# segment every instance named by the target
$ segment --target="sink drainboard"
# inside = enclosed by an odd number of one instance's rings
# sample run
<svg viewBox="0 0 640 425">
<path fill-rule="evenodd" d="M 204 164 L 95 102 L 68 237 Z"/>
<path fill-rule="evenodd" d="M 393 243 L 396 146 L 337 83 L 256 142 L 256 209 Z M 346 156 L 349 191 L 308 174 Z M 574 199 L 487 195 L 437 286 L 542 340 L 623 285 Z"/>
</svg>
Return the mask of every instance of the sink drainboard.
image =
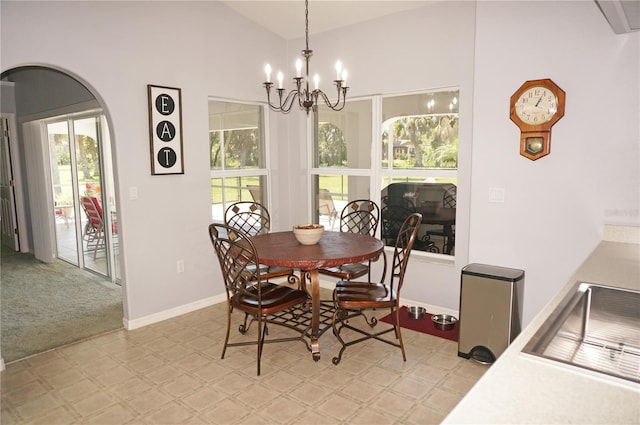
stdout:
<svg viewBox="0 0 640 425">
<path fill-rule="evenodd" d="M 525 347 L 524 352 L 613 376 L 640 383 L 640 292 L 586 283 L 578 283 L 574 291 L 569 293 Z"/>
</svg>

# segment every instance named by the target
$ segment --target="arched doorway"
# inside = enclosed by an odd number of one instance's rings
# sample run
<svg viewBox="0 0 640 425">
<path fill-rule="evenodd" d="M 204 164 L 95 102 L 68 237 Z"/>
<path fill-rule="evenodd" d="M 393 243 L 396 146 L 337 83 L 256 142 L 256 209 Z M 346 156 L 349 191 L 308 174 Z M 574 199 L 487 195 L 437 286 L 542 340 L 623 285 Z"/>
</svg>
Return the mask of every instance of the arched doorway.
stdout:
<svg viewBox="0 0 640 425">
<path fill-rule="evenodd" d="M 50 277 L 58 286 L 33 286 L 34 291 L 53 291 L 45 295 L 20 293 L 22 311 L 12 311 L 13 305 L 6 306 L 3 298 L 2 355 L 7 363 L 18 359 L 12 357 L 35 354 L 37 347 L 26 350 L 14 350 L 6 345 L 24 345 L 19 336 L 21 319 L 30 315 L 28 309 L 40 309 L 37 305 L 25 306 L 41 300 L 58 303 L 59 308 L 47 310 L 47 315 L 62 313 L 60 317 L 44 317 L 44 321 L 60 323 L 43 339 L 42 351 L 77 340 L 122 327 L 122 298 L 115 190 L 108 111 L 92 88 L 67 72 L 44 66 L 26 66 L 3 71 L 0 78 L 3 97 L 2 122 L 10 131 L 10 140 L 2 140 L 10 159 L 3 167 L 3 175 L 10 175 L 13 194 L 3 189 L 3 222 L 5 210 L 13 213 L 17 237 L 12 242 L 3 236 L 2 254 L 13 253 L 23 256 L 33 256 L 37 267 L 24 268 L 30 282 L 39 280 L 37 273 L 51 273 Z M 11 267 L 12 258 L 4 257 L 3 262 L 3 296 L 13 294 L 5 275 L 17 278 Z M 87 211 L 88 201 L 97 209 L 96 216 Z M 29 330 L 24 330 L 31 340 L 34 334 Z M 25 326 L 38 326 L 29 320 Z M 8 335 L 15 339 L 7 344 Z M 4 208 L 8 202 L 13 202 L 10 208 Z M 84 296 L 92 302 L 82 302 Z M 5 316 L 9 317 L 9 323 L 5 323 Z"/>
</svg>

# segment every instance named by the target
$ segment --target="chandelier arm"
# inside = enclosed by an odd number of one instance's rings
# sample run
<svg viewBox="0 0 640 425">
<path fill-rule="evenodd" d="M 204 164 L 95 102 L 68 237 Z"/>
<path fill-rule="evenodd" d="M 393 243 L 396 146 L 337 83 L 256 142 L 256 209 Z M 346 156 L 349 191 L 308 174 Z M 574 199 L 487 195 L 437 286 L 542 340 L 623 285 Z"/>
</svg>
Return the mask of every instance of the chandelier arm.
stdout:
<svg viewBox="0 0 640 425">
<path fill-rule="evenodd" d="M 343 79 L 340 79 L 340 74 L 334 82 L 337 88 L 337 98 L 334 105 L 330 100 L 325 93 L 317 88 L 311 91 L 309 86 L 310 80 L 309 78 L 310 58 L 314 52 L 309 48 L 309 14 L 308 5 L 309 1 L 305 0 L 305 48 L 302 52 L 305 68 L 305 78 L 300 76 L 301 67 L 297 64 L 297 77 L 294 78 L 296 88 L 292 90 L 284 97 L 284 89 L 281 88 L 282 82 L 282 77 L 278 75 L 279 85 L 281 87 L 276 89 L 278 96 L 278 104 L 273 104 L 270 95 L 273 84 L 270 80 L 271 68 L 268 64 L 265 68 L 266 76 L 266 81 L 264 84 L 267 94 L 267 102 L 271 110 L 287 113 L 289 113 L 297 97 L 299 107 L 308 113 L 312 110 L 316 112 L 318 104 L 318 98 L 321 97 L 326 106 L 335 111 L 339 111 L 343 109 L 346 103 L 346 95 L 349 88 L 345 85 L 346 79 L 346 71 L 343 72 Z M 336 66 L 339 75 L 341 66 L 339 62 Z M 318 84 L 316 80 L 316 88 Z"/>
<path fill-rule="evenodd" d="M 296 97 L 300 94 L 295 90 L 290 91 L 284 99 L 283 98 L 284 89 L 277 89 L 279 101 L 279 105 L 272 103 L 270 96 L 270 87 L 273 83 L 264 83 L 267 90 L 267 102 L 270 108 L 275 111 L 284 113 L 288 113 L 291 109 Z"/>
<path fill-rule="evenodd" d="M 326 106 L 335 111 L 339 111 L 343 109 L 345 105 L 346 101 L 346 88 L 341 88 L 343 89 L 338 91 L 338 97 L 336 100 L 335 104 L 332 104 L 330 100 L 323 91 L 319 90 L 314 91 L 316 102 L 317 105 L 317 97 L 321 97 L 324 102 Z M 343 95 L 341 97 L 341 90 Z"/>
</svg>

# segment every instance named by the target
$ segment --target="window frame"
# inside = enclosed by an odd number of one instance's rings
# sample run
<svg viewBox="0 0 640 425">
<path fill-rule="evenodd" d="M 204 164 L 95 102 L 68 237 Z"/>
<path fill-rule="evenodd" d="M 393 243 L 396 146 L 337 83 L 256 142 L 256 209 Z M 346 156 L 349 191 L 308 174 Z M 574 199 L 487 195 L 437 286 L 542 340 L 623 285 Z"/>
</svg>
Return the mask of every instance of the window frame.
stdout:
<svg viewBox="0 0 640 425">
<path fill-rule="evenodd" d="M 264 182 L 264 188 L 261 184 L 261 192 L 266 197 L 262 201 L 263 205 L 268 208 L 271 201 L 270 188 L 271 175 L 270 158 L 270 142 L 269 107 L 263 102 L 258 102 L 208 96 L 207 101 L 207 111 L 209 111 L 209 102 L 221 102 L 255 106 L 260 108 L 262 125 L 262 141 L 263 145 L 261 150 L 263 157 L 263 167 L 246 169 L 228 169 L 225 162 L 226 154 L 226 147 L 223 143 L 221 150 L 221 169 L 211 169 L 211 153 L 209 150 L 209 165 L 210 169 L 209 180 L 209 186 L 211 186 L 211 180 L 215 178 L 223 179 L 241 177 L 250 177 L 259 176 Z M 224 207 L 222 212 L 224 215 L 224 209 L 229 206 L 225 200 L 225 193 L 223 189 L 222 195 L 223 199 L 222 203 Z M 210 198 L 212 221 L 220 220 L 213 215 L 213 200 Z M 208 124 L 208 135 L 212 130 Z"/>
<path fill-rule="evenodd" d="M 383 188 L 383 179 L 388 181 L 387 186 L 394 177 L 439 178 L 455 178 L 457 185 L 460 180 L 460 155 L 458 151 L 458 167 L 454 169 L 436 168 L 408 169 L 394 169 L 391 160 L 384 169 L 382 163 L 383 154 L 382 147 L 383 102 L 385 98 L 415 95 L 456 90 L 460 99 L 461 86 L 449 86 L 438 88 L 354 97 L 347 99 L 347 103 L 370 99 L 372 104 L 371 155 L 371 169 L 362 168 L 320 167 L 314 167 L 314 161 L 318 153 L 314 151 L 317 149 L 316 139 L 318 123 L 318 111 L 308 118 L 308 128 L 307 137 L 309 149 L 308 160 L 308 167 L 310 171 L 308 186 L 311 202 L 310 218 L 317 221 L 313 206 L 317 204 L 317 196 L 313 190 L 315 176 L 331 175 L 354 176 L 369 176 L 371 199 L 381 206 L 381 192 Z M 420 256 L 431 257 L 454 261 L 457 256 L 423 251 L 415 251 Z M 380 225 L 376 232 L 377 238 L 381 236 Z M 460 117 L 460 106 L 456 114 Z"/>
</svg>

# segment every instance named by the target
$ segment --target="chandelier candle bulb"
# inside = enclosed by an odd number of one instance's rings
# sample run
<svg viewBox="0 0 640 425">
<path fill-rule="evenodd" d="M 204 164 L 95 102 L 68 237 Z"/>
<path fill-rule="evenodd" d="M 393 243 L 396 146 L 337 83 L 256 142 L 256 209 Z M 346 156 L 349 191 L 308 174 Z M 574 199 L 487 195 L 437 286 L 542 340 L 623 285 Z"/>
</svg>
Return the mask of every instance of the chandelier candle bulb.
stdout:
<svg viewBox="0 0 640 425">
<path fill-rule="evenodd" d="M 346 87 L 346 83 L 348 75 L 348 73 L 346 69 L 345 68 L 342 72 L 342 76 L 343 86 Z"/>
<path fill-rule="evenodd" d="M 271 80 L 271 67 L 268 63 L 265 67 L 266 81 L 268 84 Z"/>
<path fill-rule="evenodd" d="M 302 63 L 301 59 L 298 58 L 296 61 L 296 74 L 297 78 L 300 78 L 301 76 Z"/>
<path fill-rule="evenodd" d="M 305 48 L 302 52 L 302 59 L 297 59 L 295 64 L 296 68 L 296 75 L 293 79 L 295 84 L 294 90 L 289 91 L 285 96 L 281 73 L 277 73 L 278 84 L 276 100 L 271 98 L 271 90 L 273 86 L 270 79 L 271 69 L 269 65 L 264 69 L 268 80 L 263 84 L 266 90 L 267 100 L 270 109 L 287 114 L 296 102 L 308 115 L 313 109 L 315 111 L 319 103 L 321 102 L 332 110 L 339 111 L 343 109 L 346 103 L 346 99 L 348 88 L 345 83 L 347 73 L 342 67 L 342 63 L 337 60 L 336 67 L 336 78 L 333 82 L 337 88 L 337 97 L 334 101 L 329 98 L 326 93 L 319 89 L 319 76 L 316 74 L 314 78 L 315 86 L 314 90 L 310 89 L 309 67 L 310 59 L 313 54 L 313 50 L 309 49 L 309 21 L 308 17 L 309 7 L 309 0 L 305 0 Z M 302 68 L 304 64 L 305 72 L 304 77 L 302 74 Z"/>
</svg>

